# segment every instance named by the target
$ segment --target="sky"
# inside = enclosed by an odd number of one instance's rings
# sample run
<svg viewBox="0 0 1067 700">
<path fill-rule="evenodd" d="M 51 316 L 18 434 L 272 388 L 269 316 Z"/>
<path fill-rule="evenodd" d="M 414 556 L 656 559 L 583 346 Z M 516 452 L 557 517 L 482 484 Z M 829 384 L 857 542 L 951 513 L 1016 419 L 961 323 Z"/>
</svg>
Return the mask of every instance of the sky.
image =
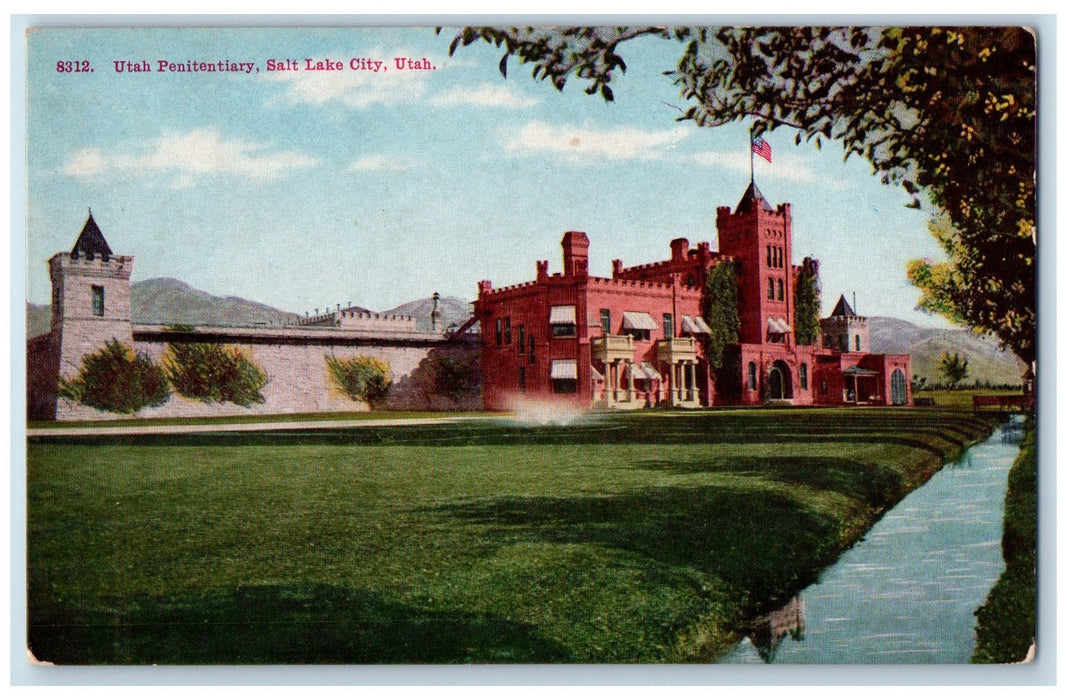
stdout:
<svg viewBox="0 0 1067 700">
<path fill-rule="evenodd" d="M 586 94 L 575 80 L 560 93 L 512 59 L 507 80 L 498 72 L 500 50 L 478 43 L 447 56 L 454 29 L 370 28 L 106 29 L 36 29 L 27 39 L 27 300 L 40 304 L 50 300 L 47 258 L 72 246 L 90 210 L 115 253 L 135 256 L 133 280 L 171 276 L 213 294 L 238 296 L 299 313 L 351 303 L 378 311 L 437 292 L 473 300 L 482 278 L 499 287 L 534 279 L 536 260 L 548 259 L 551 273 L 561 270 L 559 239 L 570 229 L 590 236 L 590 273 L 608 277 L 615 257 L 630 265 L 668 258 L 671 238 L 716 242 L 716 206 L 735 207 L 750 180 L 748 122 L 706 129 L 674 119 L 686 105 L 664 72 L 675 65 L 682 45 L 659 39 L 641 39 L 622 48 L 628 71 L 613 80 L 614 104 Z M 927 229 L 929 212 L 913 210 L 903 189 L 882 185 L 862 158 L 843 161 L 839 145 L 794 144 L 794 133 L 780 128 L 766 136 L 774 162 L 755 161 L 755 181 L 772 204 L 790 202 L 794 217 L 794 264 L 809 254 L 819 259 L 825 314 L 844 293 L 860 314 L 893 316 L 924 325 L 945 325 L 940 319 L 914 311 L 919 292 L 906 282 L 906 262 L 916 258 L 945 259 Z M 159 72 L 160 61 L 252 64 L 250 72 Z M 308 71 L 306 60 L 339 63 L 344 70 Z M 397 59 L 409 59 L 432 70 L 399 69 Z M 283 64 L 299 64 L 297 71 L 269 71 L 268 61 Z M 150 72 L 130 72 L 145 61 Z"/>
</svg>

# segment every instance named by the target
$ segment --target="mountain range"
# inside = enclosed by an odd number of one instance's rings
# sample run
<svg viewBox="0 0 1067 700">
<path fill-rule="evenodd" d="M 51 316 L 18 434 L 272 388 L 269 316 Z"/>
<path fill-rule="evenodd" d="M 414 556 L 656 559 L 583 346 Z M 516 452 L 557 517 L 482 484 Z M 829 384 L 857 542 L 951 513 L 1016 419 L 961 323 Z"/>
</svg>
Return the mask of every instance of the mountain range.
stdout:
<svg viewBox="0 0 1067 700">
<path fill-rule="evenodd" d="M 870 316 L 870 350 L 875 353 L 912 355 L 912 374 L 933 383 L 942 379 L 939 369 L 942 352 L 957 352 L 968 360 L 970 372 L 967 382 L 979 380 L 999 384 L 1019 384 L 1026 367 L 1016 356 L 999 348 L 993 338 L 976 335 L 964 329 L 947 329 L 924 327 L 897 318 Z M 131 289 L 131 314 L 133 323 L 241 326 L 275 325 L 296 320 L 298 315 L 263 304 L 233 296 L 219 297 L 195 288 L 175 278 L 155 278 L 134 283 Z M 446 295 L 438 300 L 442 328 L 461 325 L 472 315 L 472 304 L 461 298 Z M 381 313 L 415 316 L 419 330 L 429 330 L 433 299 L 421 298 L 396 306 Z M 27 338 L 48 333 L 50 325 L 49 306 L 27 303 Z"/>
</svg>

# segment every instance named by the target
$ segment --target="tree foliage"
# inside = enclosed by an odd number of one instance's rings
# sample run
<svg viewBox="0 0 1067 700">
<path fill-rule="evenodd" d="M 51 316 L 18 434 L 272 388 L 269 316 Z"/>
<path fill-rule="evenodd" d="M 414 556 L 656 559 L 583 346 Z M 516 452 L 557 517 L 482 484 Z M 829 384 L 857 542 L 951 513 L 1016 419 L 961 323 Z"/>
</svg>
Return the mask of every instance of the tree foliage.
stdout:
<svg viewBox="0 0 1067 700">
<path fill-rule="evenodd" d="M 78 374 L 72 379 L 59 378 L 58 394 L 72 401 L 101 410 L 125 414 L 134 413 L 143 408 L 163 405 L 170 398 L 170 390 L 164 370 L 146 354 L 134 352 L 132 348 L 116 339 L 111 339 L 104 347 L 82 358 Z"/>
<path fill-rule="evenodd" d="M 414 385 L 426 401 L 431 401 L 434 396 L 444 397 L 457 404 L 466 399 L 470 399 L 479 395 L 481 387 L 479 354 L 463 348 L 436 348 L 428 353 L 412 373 L 411 378 Z"/>
<path fill-rule="evenodd" d="M 794 297 L 794 325 L 795 341 L 797 345 L 811 346 L 816 342 L 820 331 L 820 289 L 816 262 L 806 257 L 796 278 Z"/>
<path fill-rule="evenodd" d="M 964 380 L 969 374 L 968 361 L 965 357 L 961 357 L 958 352 L 950 354 L 946 351 L 941 356 L 940 370 L 950 388 L 954 388 Z"/>
<path fill-rule="evenodd" d="M 701 312 L 711 331 L 707 341 L 706 354 L 710 368 L 718 374 L 724 363 L 724 351 L 728 345 L 739 342 L 740 321 L 737 311 L 738 282 L 736 264 L 731 260 L 725 260 L 716 265 L 708 271 L 701 302 Z"/>
<path fill-rule="evenodd" d="M 387 400 L 392 383 L 390 368 L 388 363 L 376 358 L 362 355 L 343 359 L 328 355 L 325 359 L 329 374 L 335 386 L 351 400 L 365 402 L 374 409 L 380 406 Z"/>
<path fill-rule="evenodd" d="M 835 140 L 843 145 L 846 156 L 864 157 L 883 182 L 897 184 L 913 196 L 913 207 L 925 200 L 943 215 L 946 223 L 934 233 L 949 258 L 946 263 L 913 262 L 908 277 L 923 292 L 921 306 L 986 333 L 992 333 L 1028 364 L 1034 360 L 1035 299 L 1034 268 L 1036 249 L 1035 186 L 1036 50 L 1033 34 L 1019 27 L 733 27 L 714 29 L 608 27 L 554 29 L 513 27 L 464 29 L 450 49 L 482 40 L 505 50 L 499 68 L 506 77 L 508 56 L 533 65 L 533 75 L 562 90 L 570 75 L 586 83 L 586 92 L 614 100 L 609 84 L 616 71 L 626 71 L 619 45 L 643 35 L 681 42 L 678 64 L 667 73 L 689 105 L 680 118 L 710 127 L 752 119 L 756 136 L 784 126 L 795 131 L 795 142 Z"/>
<path fill-rule="evenodd" d="M 268 379 L 266 373 L 240 347 L 210 343 L 168 343 L 163 356 L 163 365 L 176 392 L 185 397 L 207 403 L 219 403 L 228 402 L 245 407 L 266 401 L 261 392 Z"/>
</svg>

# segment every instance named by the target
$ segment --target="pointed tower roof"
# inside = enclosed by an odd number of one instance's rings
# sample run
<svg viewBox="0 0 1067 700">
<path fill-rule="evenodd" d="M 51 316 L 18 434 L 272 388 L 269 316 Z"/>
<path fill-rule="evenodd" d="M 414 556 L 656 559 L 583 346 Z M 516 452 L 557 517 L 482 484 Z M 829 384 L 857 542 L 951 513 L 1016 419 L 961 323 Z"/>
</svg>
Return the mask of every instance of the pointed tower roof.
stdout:
<svg viewBox="0 0 1067 700">
<path fill-rule="evenodd" d="M 833 317 L 853 317 L 857 315 L 848 303 L 843 294 L 841 295 L 830 316 Z"/>
<path fill-rule="evenodd" d="M 94 219 L 90 211 L 89 216 L 71 252 L 71 256 L 76 258 L 83 255 L 88 259 L 92 259 L 98 255 L 105 261 L 111 256 L 112 252 L 101 231 Z"/>
<path fill-rule="evenodd" d="M 764 211 L 774 211 L 754 182 L 755 181 L 751 181 L 742 198 L 736 208 L 734 213 L 748 213 L 753 211 L 757 206 L 761 207 Z"/>
</svg>

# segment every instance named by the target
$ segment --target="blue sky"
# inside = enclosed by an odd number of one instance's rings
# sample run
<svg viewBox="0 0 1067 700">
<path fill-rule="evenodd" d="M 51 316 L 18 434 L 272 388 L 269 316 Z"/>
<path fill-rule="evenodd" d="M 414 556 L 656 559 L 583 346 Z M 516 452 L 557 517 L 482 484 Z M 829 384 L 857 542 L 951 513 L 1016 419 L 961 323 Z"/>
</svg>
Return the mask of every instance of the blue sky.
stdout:
<svg viewBox="0 0 1067 700">
<path fill-rule="evenodd" d="M 736 205 L 749 180 L 747 124 L 708 129 L 673 120 L 683 103 L 664 71 L 674 66 L 681 45 L 663 40 L 643 40 L 623 49 L 629 71 L 614 81 L 615 104 L 584 94 L 577 81 L 559 93 L 512 60 L 507 81 L 498 73 L 499 51 L 475 45 L 446 56 L 453 30 L 411 29 L 50 29 L 33 32 L 28 41 L 28 188 L 27 296 L 46 304 L 50 293 L 45 260 L 57 251 L 71 248 L 90 207 L 115 253 L 135 255 L 134 280 L 172 276 L 214 294 L 240 296 L 296 312 L 351 302 L 377 311 L 436 292 L 473 299 L 480 278 L 500 286 L 533 279 L 535 259 L 549 259 L 552 272 L 560 268 L 559 240 L 567 229 L 589 233 L 592 274 L 609 276 L 614 257 L 630 265 L 668 257 L 670 238 L 716 241 L 715 208 Z M 756 159 L 756 182 L 772 203 L 793 203 L 795 263 L 809 253 L 822 261 L 823 311 L 828 312 L 839 295 L 856 293 L 859 312 L 940 325 L 938 320 L 913 311 L 919 294 L 906 281 L 905 264 L 912 258 L 943 259 L 926 226 L 928 214 L 908 208 L 904 191 L 881 185 L 864 160 L 843 161 L 838 146 L 793 145 L 793 133 L 780 129 L 766 136 L 775 153 L 772 165 Z M 158 73 L 158 60 L 255 62 L 254 73 Z M 266 72 L 267 60 L 343 60 L 347 69 L 337 72 Z M 352 57 L 384 61 L 389 69 L 377 73 L 348 70 Z M 428 59 L 436 70 L 397 71 L 393 58 Z M 114 61 L 149 61 L 151 73 L 116 73 Z M 60 60 L 89 60 L 93 73 L 58 73 Z"/>
</svg>

